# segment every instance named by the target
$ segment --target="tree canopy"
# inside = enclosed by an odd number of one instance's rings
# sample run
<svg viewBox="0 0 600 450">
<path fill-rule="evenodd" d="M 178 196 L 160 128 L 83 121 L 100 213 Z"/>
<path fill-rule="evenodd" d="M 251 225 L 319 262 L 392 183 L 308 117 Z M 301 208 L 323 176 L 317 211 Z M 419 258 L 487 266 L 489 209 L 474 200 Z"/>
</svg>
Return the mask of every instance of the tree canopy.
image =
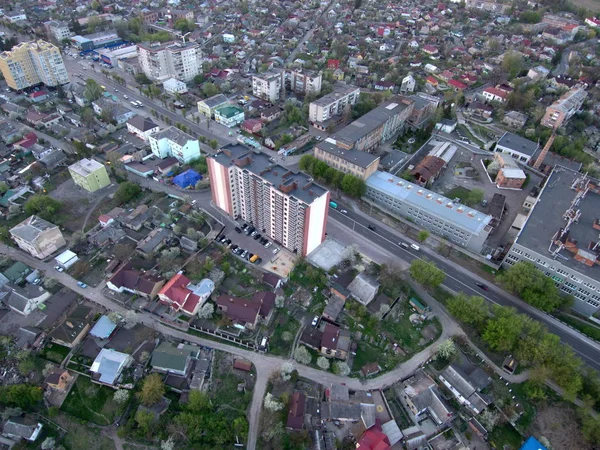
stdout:
<svg viewBox="0 0 600 450">
<path fill-rule="evenodd" d="M 92 78 L 87 78 L 84 93 L 85 98 L 88 102 L 92 102 L 100 98 L 103 92 L 99 84 Z"/>
<path fill-rule="evenodd" d="M 319 160 L 312 155 L 306 154 L 300 159 L 299 164 L 300 170 L 305 171 L 318 180 L 326 184 L 331 185 L 340 189 L 347 194 L 358 198 L 363 196 L 366 191 L 366 184 L 363 179 L 351 174 L 346 174 L 329 166 L 323 161 Z"/>
<path fill-rule="evenodd" d="M 438 287 L 443 281 L 445 276 L 444 272 L 436 267 L 434 263 L 421 260 L 422 259 L 416 259 L 411 262 L 411 265 L 409 271 L 411 276 L 419 283 L 428 287 Z"/>
<path fill-rule="evenodd" d="M 121 203 L 126 203 L 138 196 L 141 192 L 141 187 L 137 184 L 133 182 L 126 181 L 126 182 L 121 183 L 114 195 L 115 200 Z"/>
<path fill-rule="evenodd" d="M 25 203 L 24 210 L 27 215 L 37 215 L 45 220 L 51 221 L 56 218 L 56 215 L 61 206 L 60 202 L 49 196 L 45 195 L 34 195 Z"/>
<path fill-rule="evenodd" d="M 145 405 L 150 406 L 159 402 L 161 399 L 165 392 L 165 387 L 163 382 L 159 374 L 153 373 L 146 377 L 143 382 L 142 387 L 138 394 L 140 401 Z"/>
</svg>

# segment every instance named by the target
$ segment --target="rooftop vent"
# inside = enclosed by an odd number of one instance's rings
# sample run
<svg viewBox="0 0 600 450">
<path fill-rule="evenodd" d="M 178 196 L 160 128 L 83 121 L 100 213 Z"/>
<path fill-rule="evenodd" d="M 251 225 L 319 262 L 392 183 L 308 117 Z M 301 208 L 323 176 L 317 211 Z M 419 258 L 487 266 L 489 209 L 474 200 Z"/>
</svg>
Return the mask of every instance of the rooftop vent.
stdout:
<svg viewBox="0 0 600 450">
<path fill-rule="evenodd" d="M 432 199 L 432 194 L 430 193 L 428 194 L 427 194 L 426 198 L 428 199 Z"/>
</svg>

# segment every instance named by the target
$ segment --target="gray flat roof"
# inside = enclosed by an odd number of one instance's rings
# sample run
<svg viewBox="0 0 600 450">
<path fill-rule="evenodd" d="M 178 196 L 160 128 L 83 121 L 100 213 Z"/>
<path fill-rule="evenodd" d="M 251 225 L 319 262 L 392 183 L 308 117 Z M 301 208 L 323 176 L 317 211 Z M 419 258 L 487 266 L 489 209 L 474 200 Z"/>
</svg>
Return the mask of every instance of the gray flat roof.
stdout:
<svg viewBox="0 0 600 450">
<path fill-rule="evenodd" d="M 197 140 L 190 135 L 172 126 L 160 131 L 151 137 L 158 140 L 165 138 L 182 146 L 186 145 L 188 141 Z"/>
<path fill-rule="evenodd" d="M 242 166 L 244 170 L 247 170 L 271 184 L 278 189 L 282 185 L 289 185 L 296 182 L 297 187 L 291 190 L 288 195 L 308 204 L 325 194 L 328 190 L 314 183 L 307 189 L 302 189 L 313 179 L 308 175 L 302 172 L 292 172 L 287 168 L 273 163 L 269 160 L 268 156 L 262 153 L 254 151 L 240 144 L 231 144 L 226 146 L 216 154 L 209 156 L 224 166 L 229 167 L 233 165 L 235 160 L 242 160 L 249 158 L 250 162 Z"/>
<path fill-rule="evenodd" d="M 539 146 L 539 144 L 528 139 L 522 137 L 516 134 L 510 132 L 506 132 L 501 138 L 498 142 L 498 145 L 508 148 L 517 152 L 531 156 L 533 156 L 537 150 Z"/>
<path fill-rule="evenodd" d="M 312 102 L 314 104 L 318 106 L 322 104 L 322 106 L 331 104 L 340 98 L 348 95 L 355 91 L 361 91 L 358 87 L 350 85 L 340 84 L 334 85 L 334 90 L 328 94 Z"/>
<path fill-rule="evenodd" d="M 397 114 L 402 110 L 408 107 L 412 103 L 409 98 L 393 97 L 345 127 L 333 136 L 334 139 L 354 143 L 370 133 L 385 122 L 389 118 Z"/>
<path fill-rule="evenodd" d="M 451 200 L 441 195 L 395 176 L 387 172 L 377 171 L 366 180 L 367 188 L 372 188 L 393 197 L 401 199 L 408 203 L 410 203 L 434 216 L 441 218 L 475 234 L 481 233 L 485 227 L 489 225 L 493 217 L 461 204 L 455 203 Z"/>
<path fill-rule="evenodd" d="M 355 165 L 365 169 L 381 158 L 378 156 L 365 152 L 352 149 L 350 150 L 346 150 L 341 148 L 336 145 L 334 140 L 329 138 L 317 144 L 316 147 L 323 151 L 341 158 Z"/>
<path fill-rule="evenodd" d="M 212 108 L 223 104 L 228 102 L 228 100 L 226 96 L 222 94 L 217 94 L 213 96 L 203 100 L 199 101 L 199 103 L 204 103 L 207 107 Z"/>
<path fill-rule="evenodd" d="M 523 228 L 517 238 L 515 243 L 531 250 L 539 254 L 550 258 L 551 254 L 548 250 L 551 241 L 556 232 L 566 224 L 563 215 L 575 197 L 576 191 L 571 189 L 572 183 L 583 174 L 561 166 L 556 166 L 547 181 Z M 587 250 L 590 242 L 598 242 L 600 233 L 592 227 L 594 220 L 600 218 L 600 195 L 590 191 L 580 203 L 577 208 L 582 213 L 578 223 L 571 224 L 569 237 L 578 242 L 578 248 Z M 560 257 L 556 260 L 561 264 L 576 270 L 580 273 L 593 279 L 600 280 L 600 265 L 596 264 L 590 267 L 575 260 L 572 253 L 564 249 L 559 253 L 567 259 Z M 591 179 L 596 185 L 600 185 L 600 181 Z"/>
</svg>

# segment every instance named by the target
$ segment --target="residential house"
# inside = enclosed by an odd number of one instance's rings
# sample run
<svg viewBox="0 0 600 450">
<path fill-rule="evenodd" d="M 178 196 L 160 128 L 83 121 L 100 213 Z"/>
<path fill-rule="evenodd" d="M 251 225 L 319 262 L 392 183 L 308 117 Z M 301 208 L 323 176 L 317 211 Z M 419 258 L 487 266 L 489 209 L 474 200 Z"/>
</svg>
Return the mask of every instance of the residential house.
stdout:
<svg viewBox="0 0 600 450">
<path fill-rule="evenodd" d="M 526 180 L 526 174 L 518 165 L 510 155 L 497 152 L 494 159 L 500 167 L 495 179 L 495 183 L 498 188 L 513 189 L 521 189 Z"/>
<path fill-rule="evenodd" d="M 346 298 L 340 298 L 340 290 L 345 290 L 342 286 L 335 284 L 331 288 L 332 294 L 334 290 L 339 294 L 337 295 L 333 295 L 327 300 L 327 304 L 322 314 L 322 317 L 332 322 L 336 321 L 344 307 Z"/>
<path fill-rule="evenodd" d="M 69 172 L 75 184 L 92 193 L 110 185 L 110 180 L 105 166 L 96 160 L 84 158 L 69 166 Z"/>
<path fill-rule="evenodd" d="M 504 117 L 501 122 L 514 129 L 518 130 L 523 128 L 528 119 L 528 116 L 522 113 L 515 111 L 510 111 L 505 113 Z"/>
<path fill-rule="evenodd" d="M 51 341 L 71 348 L 75 347 L 87 333 L 90 328 L 90 317 L 92 310 L 91 308 L 83 305 L 78 305 L 48 336 Z"/>
<path fill-rule="evenodd" d="M 416 85 L 416 82 L 414 78 L 411 74 L 410 74 L 403 78 L 403 79 L 401 83 L 400 92 L 402 94 L 408 94 L 413 93 Z"/>
<path fill-rule="evenodd" d="M 20 248 L 39 259 L 44 259 L 49 256 L 60 248 L 66 246 L 66 242 L 61 232 L 57 226 L 37 216 L 33 215 L 14 227 L 10 229 L 11 236 Z"/>
<path fill-rule="evenodd" d="M 325 323 L 322 337 L 320 345 L 320 351 L 324 356 L 343 360 L 347 359 L 351 343 L 349 331 L 340 329 L 340 327 L 329 323 Z"/>
<path fill-rule="evenodd" d="M 40 286 L 32 284 L 25 284 L 23 287 L 9 283 L 0 288 L 0 299 L 13 311 L 24 316 L 27 316 L 36 309 L 52 295 Z"/>
<path fill-rule="evenodd" d="M 231 128 L 243 122 L 245 118 L 244 110 L 236 106 L 232 105 L 227 105 L 215 109 L 214 114 L 214 120 L 219 123 L 229 128 Z"/>
<path fill-rule="evenodd" d="M 240 298 L 227 295 L 220 295 L 216 300 L 217 308 L 233 321 L 234 326 L 238 328 L 254 330 L 260 319 L 264 322 L 268 322 L 272 315 L 274 308 L 275 294 L 272 292 L 256 292 L 252 298 Z"/>
<path fill-rule="evenodd" d="M 188 315 L 193 316 L 197 314 L 200 308 L 210 297 L 215 287 L 214 283 L 209 279 L 203 279 L 197 284 L 193 284 L 184 274 L 175 274 L 164 286 L 159 292 L 158 295 L 160 302 L 172 308 L 176 312 L 182 312 Z"/>
<path fill-rule="evenodd" d="M 414 177 L 417 184 L 427 187 L 431 185 L 437 178 L 446 166 L 446 162 L 441 158 L 432 155 L 428 155 L 409 173 Z"/>
<path fill-rule="evenodd" d="M 478 102 L 472 102 L 467 106 L 467 110 L 470 114 L 479 116 L 485 119 L 490 118 L 494 110 L 492 107 L 484 103 Z"/>
<path fill-rule="evenodd" d="M 3 279 L 4 282 L 10 281 L 11 283 L 18 284 L 22 283 L 28 275 L 32 273 L 32 269 L 20 261 L 16 261 L 10 266 L 2 272 L 2 277 L 7 279 L 5 280 Z"/>
<path fill-rule="evenodd" d="M 4 425 L 2 435 L 18 442 L 24 440 L 31 442 L 35 441 L 39 436 L 44 425 L 27 416 L 25 417 L 10 417 Z"/>
<path fill-rule="evenodd" d="M 209 119 L 214 118 L 214 114 L 216 109 L 230 104 L 226 96 L 222 94 L 218 94 L 216 95 L 198 102 L 198 111 Z"/>
<path fill-rule="evenodd" d="M 378 419 L 375 425 L 367 429 L 356 443 L 356 450 L 387 450 L 392 448 L 390 439 L 383 430 L 380 422 Z"/>
<path fill-rule="evenodd" d="M 537 152 L 539 148 L 539 143 L 537 143 L 510 132 L 506 132 L 497 143 L 495 151 L 508 154 L 515 159 L 526 164 L 530 161 Z"/>
<path fill-rule="evenodd" d="M 106 284 L 109 289 L 119 292 L 128 292 L 149 299 L 154 299 L 165 284 L 165 279 L 159 276 L 146 271 L 143 272 L 133 268 L 132 262 L 128 261 L 120 266 Z"/>
<path fill-rule="evenodd" d="M 181 343 L 175 346 L 168 342 L 164 341 L 152 352 L 151 366 L 153 370 L 183 376 L 188 374 L 194 360 L 198 360 L 200 353 L 200 349 L 196 346 Z"/>
<path fill-rule="evenodd" d="M 290 400 L 289 408 L 288 413 L 286 424 L 286 428 L 293 430 L 302 430 L 304 427 L 304 417 L 306 405 L 306 396 L 303 392 L 297 391 L 292 396 Z"/>
<path fill-rule="evenodd" d="M 448 388 L 459 402 L 469 408 L 476 414 L 481 413 L 493 400 L 487 395 L 480 392 L 491 384 L 491 377 L 484 372 L 481 368 L 475 366 L 468 362 L 456 363 L 445 368 L 439 376 L 440 381 Z"/>
<path fill-rule="evenodd" d="M 90 371 L 92 375 L 92 381 L 111 386 L 115 386 L 123 370 L 129 366 L 133 359 L 130 355 L 116 351 L 112 349 L 103 348 L 98 355 L 90 367 Z"/>
<path fill-rule="evenodd" d="M 0 138 L 3 142 L 7 144 L 11 144 L 20 139 L 24 134 L 20 125 L 15 122 L 11 120 L 5 120 L 0 122 Z"/>
<path fill-rule="evenodd" d="M 199 142 L 190 135 L 172 126 L 153 135 L 149 136 L 149 140 L 153 154 L 162 159 L 172 156 L 182 163 L 186 164 L 195 159 L 197 159 L 201 157 Z"/>
<path fill-rule="evenodd" d="M 151 217 L 151 211 L 147 205 L 143 204 L 138 206 L 131 212 L 127 216 L 120 215 L 118 219 L 122 226 L 133 230 L 138 231 L 142 228 L 143 224 Z"/>
<path fill-rule="evenodd" d="M 176 94 L 183 94 L 188 92 L 187 86 L 185 82 L 178 80 L 174 78 L 170 78 L 163 82 L 163 89 L 168 93 L 173 95 Z"/>
<path fill-rule="evenodd" d="M 187 171 L 183 172 L 172 179 L 172 183 L 182 189 L 191 188 L 193 189 L 196 185 L 196 184 L 202 180 L 202 176 L 193 169 L 188 169 Z"/>
<path fill-rule="evenodd" d="M 167 241 L 173 237 L 174 233 L 170 229 L 162 228 L 154 228 L 145 238 L 138 242 L 136 249 L 138 251 L 145 256 L 149 256 L 154 254 L 160 250 L 166 245 Z"/>
<path fill-rule="evenodd" d="M 283 111 L 280 107 L 276 106 L 273 106 L 268 108 L 261 111 L 261 120 L 266 123 L 270 123 L 278 118 L 282 115 Z"/>
<path fill-rule="evenodd" d="M 242 130 L 252 134 L 255 134 L 260 132 L 262 128 L 262 121 L 258 119 L 246 119 L 242 124 L 240 127 Z"/>
<path fill-rule="evenodd" d="M 360 370 L 361 373 L 365 378 L 376 374 L 380 372 L 381 368 L 377 362 L 375 362 L 364 365 Z"/>
<path fill-rule="evenodd" d="M 69 385 L 72 381 L 74 377 L 67 370 L 60 368 L 56 368 L 53 372 L 48 375 L 44 380 L 44 385 L 46 389 L 50 389 L 61 392 L 66 392 Z"/>
<path fill-rule="evenodd" d="M 356 300 L 366 306 L 373 300 L 378 290 L 380 285 L 375 278 L 371 277 L 363 272 L 356 276 L 354 280 L 348 285 L 348 289 Z"/>
<path fill-rule="evenodd" d="M 102 340 L 109 339 L 112 334 L 114 333 L 117 328 L 117 324 L 106 315 L 102 315 L 94 325 L 90 331 L 89 330 L 89 335 L 95 338 Z"/>
<path fill-rule="evenodd" d="M 128 120 L 127 125 L 127 130 L 141 139 L 145 142 L 148 142 L 150 136 L 155 134 L 159 132 L 160 128 L 157 124 L 153 122 L 152 118 L 138 115 Z"/>
<path fill-rule="evenodd" d="M 457 127 L 458 123 L 456 120 L 446 119 L 441 119 L 440 122 L 436 123 L 435 128 L 435 129 L 449 134 L 455 131 L 456 127 Z"/>
<path fill-rule="evenodd" d="M 507 103 L 509 94 L 502 90 L 495 87 L 488 87 L 482 91 L 483 97 L 488 101 L 503 103 Z"/>
<path fill-rule="evenodd" d="M 97 247 L 104 247 L 110 244 L 114 244 L 127 237 L 127 236 L 124 230 L 120 228 L 115 228 L 111 226 L 107 226 L 92 234 L 88 235 L 88 243 L 89 243 Z"/>
<path fill-rule="evenodd" d="M 453 416 L 452 410 L 443 397 L 437 385 L 433 379 L 422 370 L 420 369 L 410 378 L 403 382 L 404 392 L 403 398 L 418 422 L 422 417 L 427 416 L 437 425 L 440 426 L 452 420 Z"/>
</svg>

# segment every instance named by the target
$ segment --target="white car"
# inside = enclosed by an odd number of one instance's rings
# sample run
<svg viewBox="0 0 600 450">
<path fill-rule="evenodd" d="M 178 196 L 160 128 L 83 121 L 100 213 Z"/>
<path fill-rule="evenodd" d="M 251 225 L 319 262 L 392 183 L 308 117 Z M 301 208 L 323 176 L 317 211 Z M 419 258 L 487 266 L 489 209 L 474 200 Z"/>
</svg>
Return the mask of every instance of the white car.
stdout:
<svg viewBox="0 0 600 450">
<path fill-rule="evenodd" d="M 342 209 L 339 211 L 343 214 L 347 214 L 348 211 L 344 209 Z"/>
<path fill-rule="evenodd" d="M 273 250 L 273 254 L 277 254 L 280 250 L 280 248 L 276 248 Z"/>
<path fill-rule="evenodd" d="M 57 270 L 59 272 L 64 272 L 64 268 L 58 265 L 56 267 L 55 265 L 55 270 Z"/>
<path fill-rule="evenodd" d="M 268 242 L 263 246 L 266 248 L 270 248 L 268 247 L 272 246 L 272 242 Z"/>
<path fill-rule="evenodd" d="M 126 100 L 127 100 L 130 98 L 126 95 L 125 95 L 122 97 Z"/>
<path fill-rule="evenodd" d="M 317 325 L 319 321 L 319 316 L 315 316 L 313 319 L 311 324 L 313 327 Z"/>
</svg>

